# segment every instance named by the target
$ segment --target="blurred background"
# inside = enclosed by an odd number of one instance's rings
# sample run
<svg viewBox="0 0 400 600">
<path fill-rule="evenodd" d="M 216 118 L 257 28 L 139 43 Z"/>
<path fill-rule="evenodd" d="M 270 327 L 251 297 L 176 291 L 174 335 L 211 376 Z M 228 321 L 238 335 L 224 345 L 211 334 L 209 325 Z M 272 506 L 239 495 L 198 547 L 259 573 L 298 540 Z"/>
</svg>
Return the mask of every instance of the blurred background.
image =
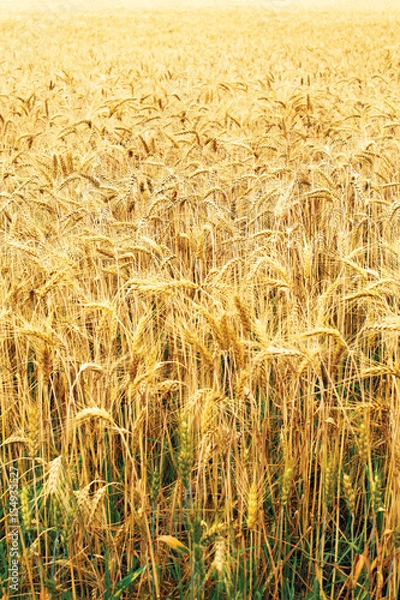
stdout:
<svg viewBox="0 0 400 600">
<path fill-rule="evenodd" d="M 107 10 L 112 11 L 132 8 L 136 9 L 169 8 L 175 8 L 182 9 L 199 6 L 213 6 L 217 7 L 228 6 L 244 6 L 267 7 L 281 10 L 305 6 L 320 7 L 361 8 L 379 10 L 384 10 L 399 7 L 399 0 L 351 0 L 351 3 L 347 0 L 54 0 L 1 0 L 0 14 L 8 14 L 20 11 L 33 10 L 43 11 L 52 13 L 61 12 L 65 13 L 79 11 Z"/>
</svg>

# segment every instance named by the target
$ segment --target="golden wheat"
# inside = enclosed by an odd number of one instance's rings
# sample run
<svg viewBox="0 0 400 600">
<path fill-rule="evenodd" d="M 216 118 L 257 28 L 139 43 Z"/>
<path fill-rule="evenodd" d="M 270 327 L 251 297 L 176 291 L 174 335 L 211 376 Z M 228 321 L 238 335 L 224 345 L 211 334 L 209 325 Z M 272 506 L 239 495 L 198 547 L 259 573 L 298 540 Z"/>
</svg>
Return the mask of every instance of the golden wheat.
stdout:
<svg viewBox="0 0 400 600">
<path fill-rule="evenodd" d="M 399 594 L 400 443 L 399 426 L 399 186 L 398 11 L 305 10 L 273 1 L 262 6 L 151 11 L 80 15 L 51 13 L 0 22 L 2 46 L 0 237 L 0 474 L 3 491 L 14 485 L 13 468 L 18 470 L 20 513 L 20 598 L 42 597 L 225 598 L 387 597 L 394 600 Z M 0 537 L 0 557 L 10 571 L 6 492 L 0 500 L 5 527 Z M 11 577 L 1 583 L 3 596 L 10 597 Z"/>
</svg>

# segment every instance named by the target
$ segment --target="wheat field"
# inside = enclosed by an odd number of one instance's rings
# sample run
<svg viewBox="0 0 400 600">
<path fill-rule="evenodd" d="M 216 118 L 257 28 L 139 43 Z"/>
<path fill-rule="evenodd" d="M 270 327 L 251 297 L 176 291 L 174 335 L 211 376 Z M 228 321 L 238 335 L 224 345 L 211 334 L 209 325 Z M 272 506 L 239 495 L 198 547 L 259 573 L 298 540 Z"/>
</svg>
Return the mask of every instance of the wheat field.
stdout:
<svg viewBox="0 0 400 600">
<path fill-rule="evenodd" d="M 4 16 L 1 22 L 0 189 L 0 595 L 1 599 L 359 600 L 400 598 L 400 276 L 400 12 L 280 9 L 266 3 L 260 8 L 131 11 L 106 15 L 62 13 Z"/>
</svg>

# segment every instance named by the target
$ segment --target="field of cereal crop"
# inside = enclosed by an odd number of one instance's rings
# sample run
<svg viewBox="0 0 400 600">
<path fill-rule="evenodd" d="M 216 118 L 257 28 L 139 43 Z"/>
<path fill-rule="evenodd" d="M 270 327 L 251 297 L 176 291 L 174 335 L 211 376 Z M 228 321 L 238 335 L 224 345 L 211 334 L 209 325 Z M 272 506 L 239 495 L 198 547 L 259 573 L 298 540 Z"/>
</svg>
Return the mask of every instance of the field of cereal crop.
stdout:
<svg viewBox="0 0 400 600">
<path fill-rule="evenodd" d="M 398 599 L 400 591 L 400 139 L 400 12 L 313 10 L 264 2 L 257 8 L 123 10 L 107 14 L 68 11 L 4 14 L 1 21 L 0 106 L 0 597 L 25 599 L 334 600 Z"/>
</svg>

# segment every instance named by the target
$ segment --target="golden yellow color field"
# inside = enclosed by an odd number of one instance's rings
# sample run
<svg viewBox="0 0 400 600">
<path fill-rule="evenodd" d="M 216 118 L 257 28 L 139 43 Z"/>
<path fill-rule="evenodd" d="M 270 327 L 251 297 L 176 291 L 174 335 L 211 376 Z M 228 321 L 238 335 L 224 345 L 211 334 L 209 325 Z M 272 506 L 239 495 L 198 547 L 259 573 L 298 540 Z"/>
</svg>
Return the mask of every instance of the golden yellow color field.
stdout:
<svg viewBox="0 0 400 600">
<path fill-rule="evenodd" d="M 0 188 L 0 598 L 7 599 L 347 600 L 398 599 L 400 587 L 400 395 L 399 391 L 400 277 L 400 13 L 280 10 L 265 3 L 258 9 L 130 11 L 101 16 L 58 12 L 11 17 L 1 21 Z"/>
</svg>

